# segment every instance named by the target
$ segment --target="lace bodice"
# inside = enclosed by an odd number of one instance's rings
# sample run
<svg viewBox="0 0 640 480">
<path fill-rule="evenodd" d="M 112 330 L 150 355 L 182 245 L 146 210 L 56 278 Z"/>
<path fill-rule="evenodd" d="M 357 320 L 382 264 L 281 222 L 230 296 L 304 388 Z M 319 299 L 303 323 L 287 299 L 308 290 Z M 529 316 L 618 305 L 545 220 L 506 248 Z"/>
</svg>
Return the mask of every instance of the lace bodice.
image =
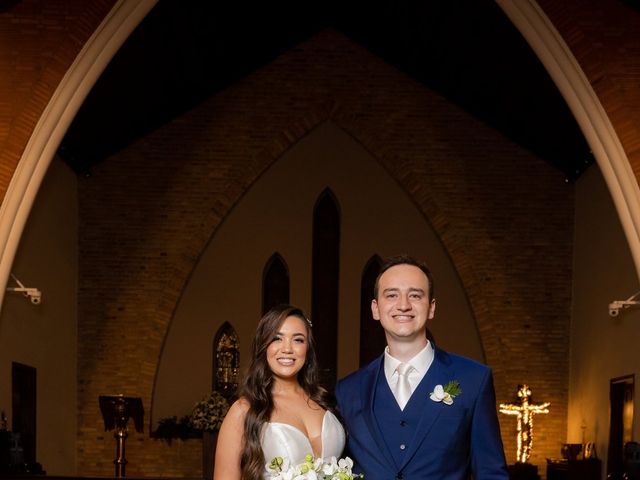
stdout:
<svg viewBox="0 0 640 480">
<path fill-rule="evenodd" d="M 289 459 L 292 464 L 302 463 L 307 454 L 313 453 L 311 443 L 305 434 L 297 428 L 289 424 L 274 422 L 265 424 L 261 443 L 264 454 L 265 462 L 269 462 L 277 456 Z M 343 427 L 333 413 L 329 411 L 324 413 L 321 436 L 322 442 L 322 458 L 328 458 L 332 456 L 340 457 L 345 444 L 345 433 Z"/>
</svg>

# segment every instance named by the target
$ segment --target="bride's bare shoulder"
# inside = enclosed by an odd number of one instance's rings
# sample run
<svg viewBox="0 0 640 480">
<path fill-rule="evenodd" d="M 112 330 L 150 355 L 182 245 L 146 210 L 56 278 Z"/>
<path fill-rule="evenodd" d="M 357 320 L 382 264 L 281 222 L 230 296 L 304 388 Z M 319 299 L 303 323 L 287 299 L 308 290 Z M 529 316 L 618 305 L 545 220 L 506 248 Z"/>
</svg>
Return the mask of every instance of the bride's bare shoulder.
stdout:
<svg viewBox="0 0 640 480">
<path fill-rule="evenodd" d="M 249 403 L 243 399 L 237 399 L 230 407 L 224 419 L 221 429 L 221 433 L 225 433 L 225 434 L 237 431 L 243 427 L 246 415 L 249 409 Z"/>
<path fill-rule="evenodd" d="M 227 414 L 227 415 L 231 415 L 236 417 L 240 417 L 244 418 L 246 414 L 250 407 L 249 402 L 244 398 L 239 398 L 232 404 Z"/>
</svg>

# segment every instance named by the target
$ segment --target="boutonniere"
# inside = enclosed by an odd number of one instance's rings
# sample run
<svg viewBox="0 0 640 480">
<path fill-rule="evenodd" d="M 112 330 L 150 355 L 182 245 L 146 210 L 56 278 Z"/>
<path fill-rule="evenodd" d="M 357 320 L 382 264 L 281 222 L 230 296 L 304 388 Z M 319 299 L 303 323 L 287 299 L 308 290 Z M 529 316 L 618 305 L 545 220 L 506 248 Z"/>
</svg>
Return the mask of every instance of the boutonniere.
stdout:
<svg viewBox="0 0 640 480">
<path fill-rule="evenodd" d="M 444 387 L 440 384 L 435 386 L 434 391 L 430 393 L 430 399 L 436 402 L 441 402 L 441 401 L 447 405 L 452 405 L 454 400 L 452 399 L 463 393 L 460 387 L 460 384 L 458 380 L 452 380 L 447 383 Z"/>
</svg>

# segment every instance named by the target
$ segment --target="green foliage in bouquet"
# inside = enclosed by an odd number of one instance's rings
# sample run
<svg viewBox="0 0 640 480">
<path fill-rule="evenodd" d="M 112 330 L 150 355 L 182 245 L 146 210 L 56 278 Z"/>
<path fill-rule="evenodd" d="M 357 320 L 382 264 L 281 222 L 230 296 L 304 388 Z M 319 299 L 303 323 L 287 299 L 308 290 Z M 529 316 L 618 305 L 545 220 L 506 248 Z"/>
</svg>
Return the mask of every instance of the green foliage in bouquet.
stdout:
<svg viewBox="0 0 640 480">
<path fill-rule="evenodd" d="M 287 458 L 279 457 L 273 458 L 271 462 L 265 465 L 268 480 L 355 480 L 363 478 L 364 474 L 352 474 L 353 462 L 349 457 L 339 459 L 332 457 L 325 459 L 320 458 L 316 459 L 310 454 L 306 455 L 303 463 L 296 465 L 291 464 Z"/>
</svg>

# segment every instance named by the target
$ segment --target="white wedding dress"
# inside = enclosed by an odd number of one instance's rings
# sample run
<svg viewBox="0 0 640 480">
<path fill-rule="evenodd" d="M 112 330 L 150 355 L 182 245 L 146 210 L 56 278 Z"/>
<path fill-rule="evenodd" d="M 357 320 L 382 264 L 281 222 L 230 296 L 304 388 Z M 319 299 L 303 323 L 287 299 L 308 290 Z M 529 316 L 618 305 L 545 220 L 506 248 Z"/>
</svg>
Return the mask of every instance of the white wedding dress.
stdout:
<svg viewBox="0 0 640 480">
<path fill-rule="evenodd" d="M 306 435 L 296 427 L 285 423 L 271 422 L 264 425 L 261 443 L 266 463 L 270 463 L 273 458 L 278 457 L 287 458 L 292 466 L 303 463 L 306 455 L 314 453 L 310 442 Z M 334 456 L 339 458 L 345 445 L 345 432 L 340 422 L 332 412 L 326 410 L 323 420 L 321 437 L 322 441 L 322 448 L 321 457 L 326 459 Z"/>
</svg>

